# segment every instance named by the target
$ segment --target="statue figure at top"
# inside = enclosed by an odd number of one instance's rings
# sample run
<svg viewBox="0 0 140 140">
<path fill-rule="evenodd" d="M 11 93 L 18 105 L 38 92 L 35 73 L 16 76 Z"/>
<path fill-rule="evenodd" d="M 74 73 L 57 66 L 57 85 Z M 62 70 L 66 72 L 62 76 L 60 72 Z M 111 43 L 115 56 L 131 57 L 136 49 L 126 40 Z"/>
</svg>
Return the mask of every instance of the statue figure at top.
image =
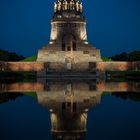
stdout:
<svg viewBox="0 0 140 140">
<path fill-rule="evenodd" d="M 76 10 L 78 12 L 82 12 L 82 7 L 83 9 L 82 4 L 82 3 L 78 1 L 80 0 L 56 0 L 58 1 L 54 3 L 54 12 L 57 13 L 55 12 L 66 11 L 75 11 Z"/>
<path fill-rule="evenodd" d="M 76 5 L 76 11 L 79 11 L 79 2 L 77 0 Z"/>
<path fill-rule="evenodd" d="M 82 14 L 83 9 L 82 2 L 80 5 L 80 11 Z"/>
<path fill-rule="evenodd" d="M 68 8 L 68 4 L 66 0 L 64 2 L 64 10 L 67 10 Z"/>
<path fill-rule="evenodd" d="M 57 8 L 58 6 L 58 11 L 62 10 L 61 9 L 61 3 L 62 2 L 58 1 L 58 5 Z"/>
<path fill-rule="evenodd" d="M 70 2 L 70 10 L 72 10 L 73 4 L 72 0 Z"/>
<path fill-rule="evenodd" d="M 57 5 L 55 1 L 54 6 L 54 11 L 56 14 L 57 9 Z"/>
</svg>

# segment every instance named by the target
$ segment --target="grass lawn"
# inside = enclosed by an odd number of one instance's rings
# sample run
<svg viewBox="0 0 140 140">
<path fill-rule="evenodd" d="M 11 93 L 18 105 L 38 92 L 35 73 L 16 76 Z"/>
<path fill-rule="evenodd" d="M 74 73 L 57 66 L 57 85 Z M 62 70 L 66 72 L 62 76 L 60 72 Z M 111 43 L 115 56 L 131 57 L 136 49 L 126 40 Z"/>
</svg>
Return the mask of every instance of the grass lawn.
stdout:
<svg viewBox="0 0 140 140">
<path fill-rule="evenodd" d="M 20 61 L 25 62 L 29 62 L 36 61 L 37 57 L 36 54 L 35 56 L 28 57 Z"/>
</svg>

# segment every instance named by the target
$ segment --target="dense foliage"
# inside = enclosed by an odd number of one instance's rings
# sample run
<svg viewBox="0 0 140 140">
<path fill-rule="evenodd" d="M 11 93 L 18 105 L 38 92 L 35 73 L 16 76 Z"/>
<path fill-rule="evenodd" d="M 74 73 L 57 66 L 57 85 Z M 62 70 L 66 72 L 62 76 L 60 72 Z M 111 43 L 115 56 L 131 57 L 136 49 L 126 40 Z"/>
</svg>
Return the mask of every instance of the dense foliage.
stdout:
<svg viewBox="0 0 140 140">
<path fill-rule="evenodd" d="M 140 101 L 140 94 L 136 92 L 116 92 L 112 93 L 112 95 L 120 98 L 124 100 L 128 100 L 127 99 L 137 102 L 135 101 Z"/>
<path fill-rule="evenodd" d="M 114 61 L 140 61 L 140 51 L 134 51 L 129 53 L 123 52 L 123 53 L 112 56 L 111 59 Z"/>
<path fill-rule="evenodd" d="M 19 61 L 24 59 L 26 57 L 24 57 L 13 52 L 10 52 L 0 49 L 0 61 Z"/>
<path fill-rule="evenodd" d="M 17 91 L 17 93 L 13 92 L 12 94 L 7 92 L 8 93 L 4 92 L 6 93 L 1 93 L 0 96 L 0 104 L 7 102 L 10 100 L 14 100 L 19 97 L 23 96 L 23 94 L 22 93 L 18 93 Z"/>
</svg>

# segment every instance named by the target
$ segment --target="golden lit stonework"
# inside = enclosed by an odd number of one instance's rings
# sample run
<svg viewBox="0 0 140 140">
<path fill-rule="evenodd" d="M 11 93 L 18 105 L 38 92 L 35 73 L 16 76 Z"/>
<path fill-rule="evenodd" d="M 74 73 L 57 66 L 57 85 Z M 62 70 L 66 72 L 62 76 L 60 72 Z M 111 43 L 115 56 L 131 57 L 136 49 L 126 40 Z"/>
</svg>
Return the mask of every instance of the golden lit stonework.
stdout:
<svg viewBox="0 0 140 140">
<path fill-rule="evenodd" d="M 54 4 L 54 13 L 51 22 L 51 27 L 50 40 L 49 44 L 45 46 L 41 49 L 38 52 L 37 62 L 46 62 L 47 64 L 47 70 L 52 72 L 53 71 L 73 71 L 71 72 L 80 71 L 85 71 L 89 70 L 90 67 L 95 65 L 91 63 L 93 63 L 101 61 L 101 59 L 100 50 L 97 49 L 93 46 L 89 44 L 87 39 L 86 22 L 85 18 L 83 15 L 83 9 L 82 2 L 78 0 L 57 0 Z"/>
</svg>

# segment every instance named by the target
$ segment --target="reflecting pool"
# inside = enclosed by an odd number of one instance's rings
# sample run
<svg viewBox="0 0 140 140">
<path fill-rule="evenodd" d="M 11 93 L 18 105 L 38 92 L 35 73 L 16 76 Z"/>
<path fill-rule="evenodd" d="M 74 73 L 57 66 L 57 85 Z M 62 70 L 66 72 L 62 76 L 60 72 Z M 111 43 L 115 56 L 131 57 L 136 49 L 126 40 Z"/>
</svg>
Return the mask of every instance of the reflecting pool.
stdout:
<svg viewBox="0 0 140 140">
<path fill-rule="evenodd" d="M 28 140 L 32 139 L 37 140 L 95 140 L 139 140 L 140 138 L 140 82 L 97 82 L 93 80 L 79 80 L 81 79 L 70 80 L 45 80 L 37 82 L 31 83 L 26 82 L 24 83 L 17 82 L 11 83 L 0 83 L 0 140 Z"/>
</svg>

